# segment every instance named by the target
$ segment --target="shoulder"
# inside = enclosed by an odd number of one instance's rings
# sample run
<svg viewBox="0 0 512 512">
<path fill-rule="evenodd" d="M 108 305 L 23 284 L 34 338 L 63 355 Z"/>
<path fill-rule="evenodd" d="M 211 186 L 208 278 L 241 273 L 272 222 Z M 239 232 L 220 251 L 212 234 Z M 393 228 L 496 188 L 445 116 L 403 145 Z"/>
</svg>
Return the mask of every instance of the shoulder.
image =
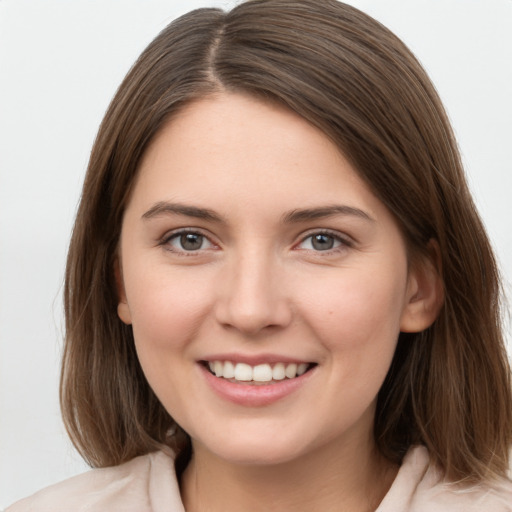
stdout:
<svg viewBox="0 0 512 512">
<path fill-rule="evenodd" d="M 44 489 L 31 496 L 20 501 L 8 508 L 5 512 L 107 512 L 159 512 L 165 510 L 169 512 L 183 512 L 175 474 L 173 457 L 163 452 L 155 452 L 134 459 L 124 464 L 115 467 L 95 469 Z"/>
<path fill-rule="evenodd" d="M 501 481 L 473 486 L 464 486 L 448 482 L 443 479 L 441 472 L 430 464 L 428 453 L 424 447 L 414 447 L 408 453 L 390 490 L 378 509 L 378 512 L 479 512 L 483 511 L 504 512 L 512 512 L 512 482 L 505 479 Z"/>
</svg>

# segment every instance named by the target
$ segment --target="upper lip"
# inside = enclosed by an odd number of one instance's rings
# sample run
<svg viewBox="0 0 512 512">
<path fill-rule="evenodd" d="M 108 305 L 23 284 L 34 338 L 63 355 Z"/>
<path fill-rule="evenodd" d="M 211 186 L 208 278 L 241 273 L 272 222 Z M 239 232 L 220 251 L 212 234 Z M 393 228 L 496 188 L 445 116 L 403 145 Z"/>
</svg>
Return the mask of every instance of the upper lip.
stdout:
<svg viewBox="0 0 512 512">
<path fill-rule="evenodd" d="M 234 353 L 223 353 L 219 354 L 214 354 L 206 356 L 199 360 L 208 362 L 221 361 L 229 361 L 235 363 L 244 363 L 253 366 L 261 364 L 271 364 L 282 363 L 289 364 L 293 363 L 297 364 L 306 363 L 312 363 L 313 361 L 305 359 L 300 359 L 295 357 L 291 357 L 283 355 L 273 354 L 265 353 L 267 354 L 254 354 L 254 355 Z"/>
</svg>

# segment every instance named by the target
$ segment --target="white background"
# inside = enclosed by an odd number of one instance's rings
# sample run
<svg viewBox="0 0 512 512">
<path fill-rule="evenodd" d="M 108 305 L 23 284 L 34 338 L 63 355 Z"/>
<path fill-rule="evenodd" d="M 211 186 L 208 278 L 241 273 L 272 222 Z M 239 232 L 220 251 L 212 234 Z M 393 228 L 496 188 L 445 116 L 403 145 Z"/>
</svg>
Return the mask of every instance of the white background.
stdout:
<svg viewBox="0 0 512 512">
<path fill-rule="evenodd" d="M 0 0 L 0 508 L 23 496 L 86 468 L 67 441 L 60 420 L 57 393 L 62 334 L 61 293 L 67 245 L 90 148 L 103 114 L 117 86 L 139 53 L 171 19 L 193 8 L 212 5 L 230 8 L 234 2 L 195 0 Z M 507 282 L 512 280 L 511 172 L 512 118 L 512 0 L 350 0 L 352 4 L 379 19 L 401 37 L 422 61 L 437 87 L 453 122 L 475 197 L 494 244 Z"/>
</svg>

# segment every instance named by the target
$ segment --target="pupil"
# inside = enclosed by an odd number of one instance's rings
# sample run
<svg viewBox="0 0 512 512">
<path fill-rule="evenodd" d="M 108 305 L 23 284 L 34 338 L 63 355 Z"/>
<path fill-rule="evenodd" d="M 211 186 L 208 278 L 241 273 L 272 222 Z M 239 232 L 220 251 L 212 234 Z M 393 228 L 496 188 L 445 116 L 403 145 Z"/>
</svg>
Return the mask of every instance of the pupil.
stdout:
<svg viewBox="0 0 512 512">
<path fill-rule="evenodd" d="M 313 237 L 312 242 L 312 246 L 317 250 L 328 250 L 332 248 L 334 244 L 334 240 L 331 236 L 323 234 L 319 234 L 314 236 Z"/>
<path fill-rule="evenodd" d="M 191 233 L 181 234 L 180 240 L 182 247 L 186 250 L 197 250 L 201 248 L 202 242 L 202 235 Z"/>
</svg>

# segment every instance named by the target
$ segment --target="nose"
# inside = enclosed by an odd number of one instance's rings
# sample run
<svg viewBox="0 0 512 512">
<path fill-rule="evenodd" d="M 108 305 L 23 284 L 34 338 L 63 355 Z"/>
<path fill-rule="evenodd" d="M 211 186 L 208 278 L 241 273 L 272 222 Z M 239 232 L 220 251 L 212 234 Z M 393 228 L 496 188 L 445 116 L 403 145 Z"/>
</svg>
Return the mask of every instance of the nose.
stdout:
<svg viewBox="0 0 512 512">
<path fill-rule="evenodd" d="M 216 320 L 225 327 L 237 330 L 247 336 L 255 336 L 270 329 L 274 330 L 288 326 L 292 319 L 292 310 L 289 298 L 287 298 L 283 281 L 284 277 L 279 264 L 270 257 L 256 251 L 251 254 L 238 255 L 230 265 L 226 265 L 219 291 L 216 307 Z"/>
</svg>

